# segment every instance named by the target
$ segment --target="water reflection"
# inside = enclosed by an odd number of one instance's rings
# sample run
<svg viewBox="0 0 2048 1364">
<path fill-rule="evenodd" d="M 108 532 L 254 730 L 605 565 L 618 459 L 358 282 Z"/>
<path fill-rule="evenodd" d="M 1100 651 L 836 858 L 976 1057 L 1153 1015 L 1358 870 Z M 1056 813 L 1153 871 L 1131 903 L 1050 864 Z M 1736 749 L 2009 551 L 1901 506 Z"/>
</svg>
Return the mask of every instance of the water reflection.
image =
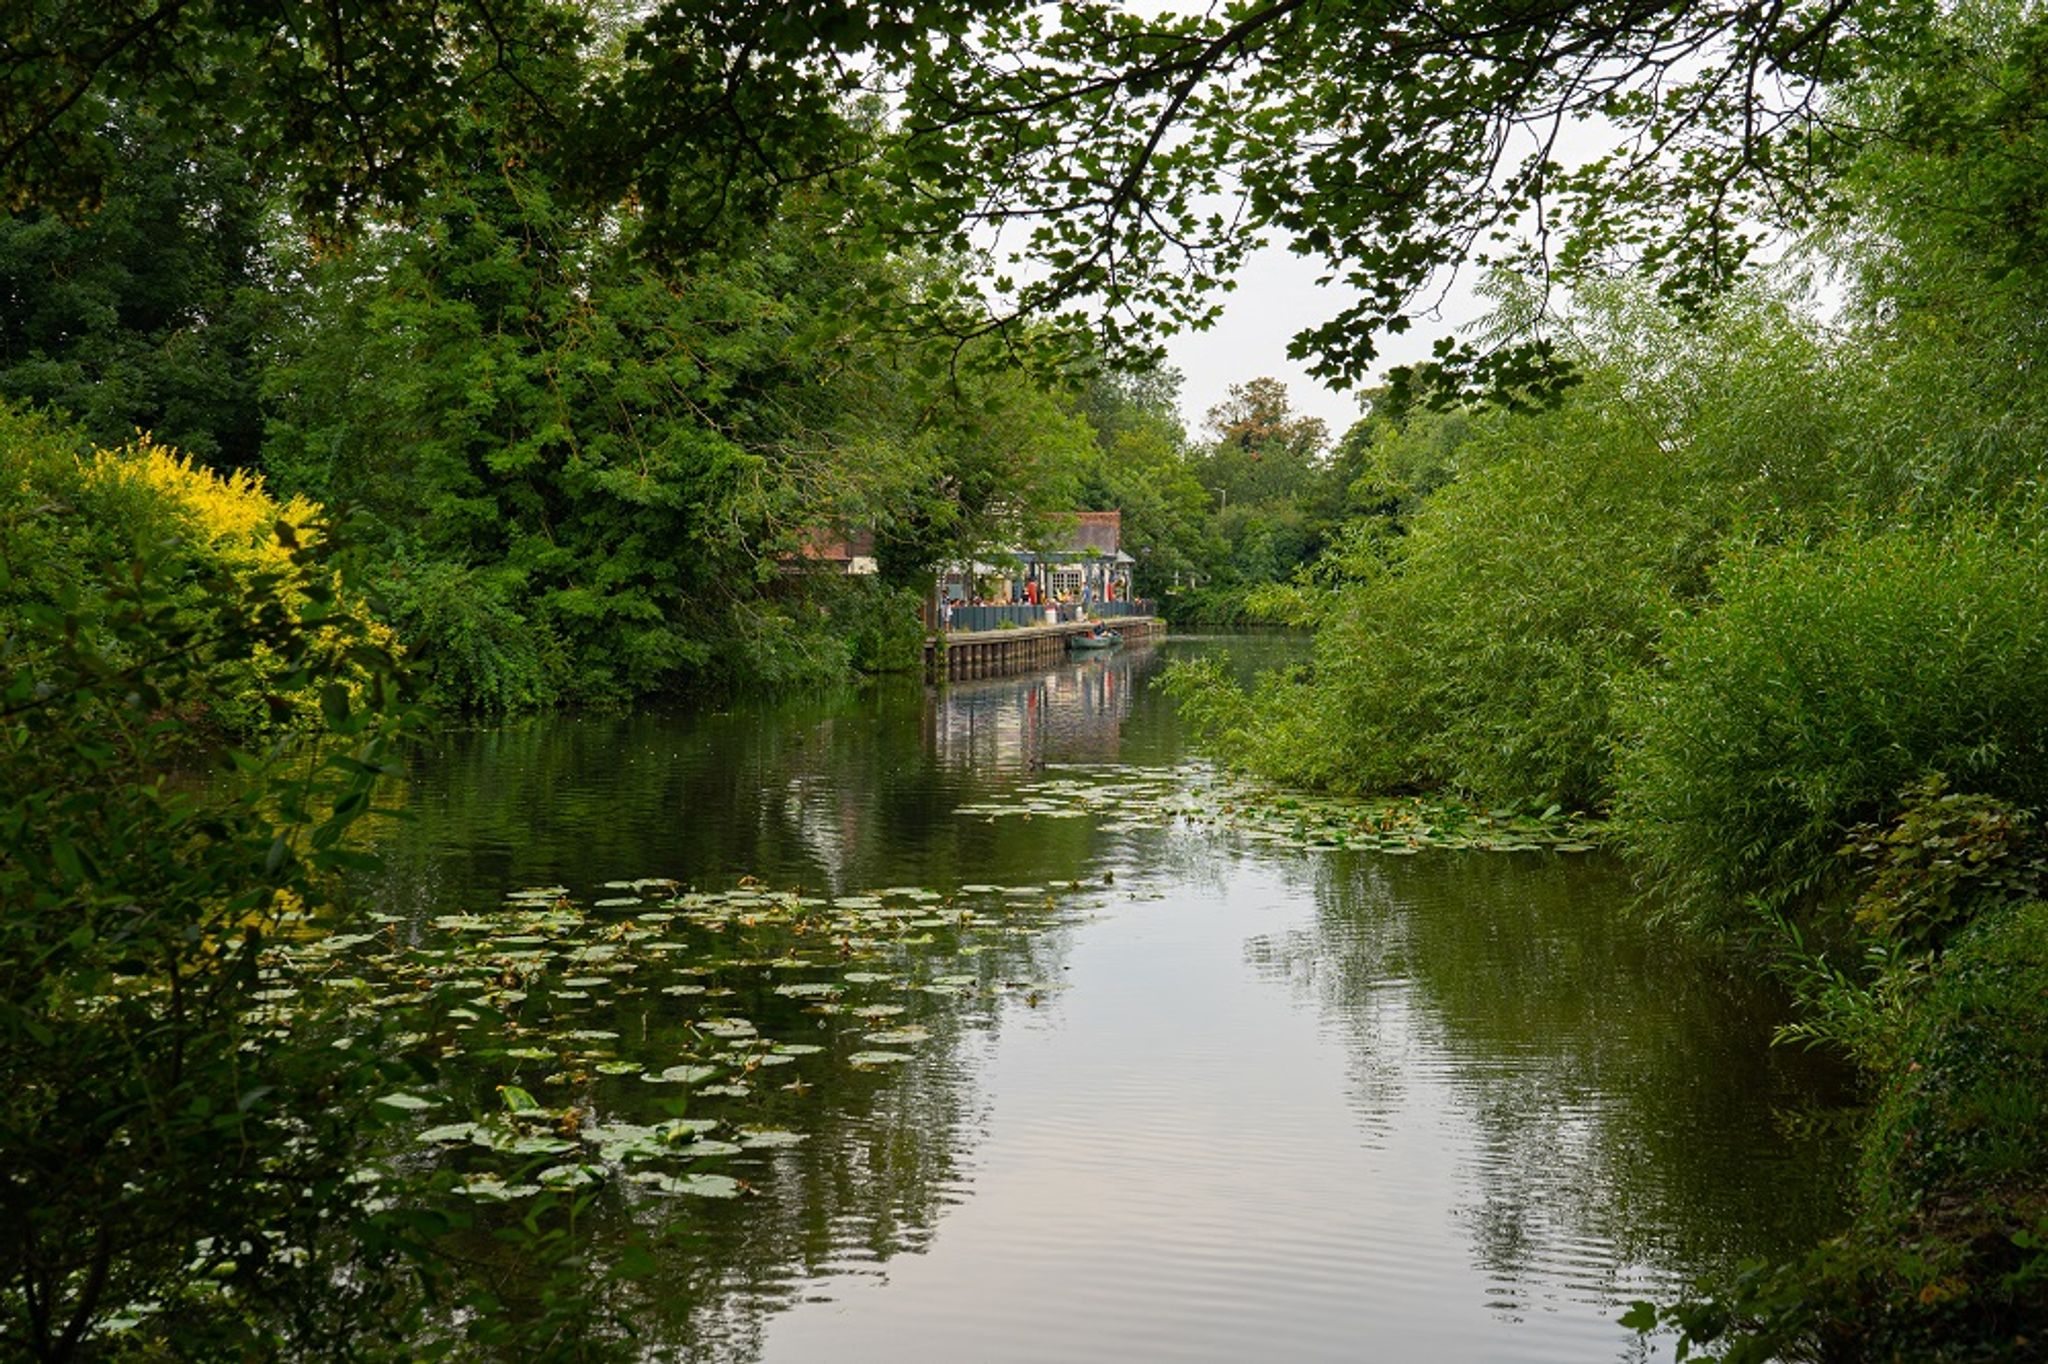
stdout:
<svg viewBox="0 0 2048 1364">
<path fill-rule="evenodd" d="M 1825 1123 L 1802 1121 L 1840 1092 L 1841 1074 L 1813 1056 L 1767 1045 L 1782 1004 L 1772 992 L 1616 913 L 1632 896 L 1623 872 L 1605 859 L 1544 854 L 1503 856 L 1326 857 L 1314 873 L 1315 914 L 1309 923 L 1247 944 L 1254 966 L 1313 1002 L 1352 1060 L 1352 1098 L 1367 1132 L 1386 1133 L 1422 1114 L 1465 1133 L 1455 1214 L 1471 1233 L 1474 1263 L 1488 1275 L 1490 1306 L 1512 1314 L 1557 1293 L 1612 1303 L 1651 1284 L 1731 1269 L 1742 1259 L 1794 1250 L 1837 1215 L 1841 1148 Z"/>
<path fill-rule="evenodd" d="M 1618 915 L 1629 889 L 1606 862 L 1553 855 L 1377 857 L 1264 849 L 1212 830 L 1104 832 L 1093 819 L 986 819 L 955 814 L 1070 764 L 1174 765 L 1188 757 L 1172 707 L 1153 684 L 1166 657 L 1218 649 L 1247 669 L 1297 647 L 1275 639 L 1180 642 L 1076 661 L 1034 676 L 667 713 L 566 717 L 443 738 L 413 761 L 404 795 L 410 822 L 383 830 L 387 868 L 372 890 L 410 920 L 495 905 L 511 886 L 564 883 L 588 902 L 609 879 L 657 876 L 717 889 L 747 876 L 819 892 L 1087 880 L 1093 905 L 1036 937 L 1010 933 L 999 914 L 888 954 L 875 968 L 915 979 L 964 971 L 987 987 L 963 999 L 908 990 L 891 997 L 933 1035 L 907 1067 L 871 1074 L 809 1058 L 747 1096 L 692 1100 L 691 1115 L 802 1131 L 802 1144 L 734 1159 L 755 1194 L 729 1204 L 602 1193 L 608 1237 L 650 1239 L 661 1267 L 633 1304 L 650 1344 L 696 1359 L 1121 1358 L 1628 1358 L 1637 1345 L 1613 1324 L 1613 1302 L 1640 1287 L 1793 1245 L 1833 1217 L 1838 1150 L 1775 1125 L 1827 1086 L 1799 1057 L 1763 1046 L 1775 1003 L 1714 967 L 1659 949 Z M 864 1024 L 774 991 L 776 942 L 692 938 L 688 959 L 647 969 L 589 1020 L 649 1063 L 687 1049 L 702 1003 L 661 994 L 662 970 L 685 969 L 766 1036 L 846 1047 Z M 664 1111 L 647 1088 L 593 1081 L 571 1098 L 605 1120 L 650 1121 Z M 480 1104 L 505 1076 L 483 1068 L 466 1080 Z"/>
<path fill-rule="evenodd" d="M 742 875 L 817 889 L 1063 877 L 1085 871 L 1094 845 L 1082 822 L 1040 823 L 1029 837 L 954 818 L 955 806 L 1007 791 L 1046 764 L 1177 758 L 1178 735 L 1164 706 L 1133 707 L 1163 662 L 1158 648 L 1130 648 L 1029 676 L 930 688 L 903 678 L 836 695 L 690 711 L 547 717 L 498 729 L 440 736 L 411 762 L 405 799 L 412 822 L 382 836 L 393 871 L 379 891 L 386 902 L 442 912 L 461 899 L 492 903 L 506 887 L 557 882 L 576 888 L 620 877 L 665 876 L 690 884 L 727 884 Z"/>
<path fill-rule="evenodd" d="M 955 683 L 944 693 L 934 693 L 930 707 L 932 751 L 941 765 L 988 774 L 1036 770 L 1048 762 L 1116 762 L 1122 759 L 1124 723 L 1132 713 L 1132 698 L 1158 664 L 1158 649 L 1144 646 L 1110 657 L 1092 656 L 1022 679 L 1002 679 Z"/>
</svg>

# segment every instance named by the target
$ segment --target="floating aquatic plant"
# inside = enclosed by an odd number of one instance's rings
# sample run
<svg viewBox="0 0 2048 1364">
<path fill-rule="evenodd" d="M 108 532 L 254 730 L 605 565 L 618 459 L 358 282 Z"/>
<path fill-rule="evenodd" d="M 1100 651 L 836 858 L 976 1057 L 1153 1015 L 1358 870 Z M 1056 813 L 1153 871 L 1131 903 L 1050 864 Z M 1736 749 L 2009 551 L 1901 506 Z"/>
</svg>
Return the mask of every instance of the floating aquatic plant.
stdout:
<svg viewBox="0 0 2048 1364">
<path fill-rule="evenodd" d="M 320 995 L 366 1013 L 403 1012 L 402 1045 L 438 1062 L 440 1089 L 388 1093 L 376 1102 L 396 1119 L 419 1118 L 407 1146 L 458 1169 L 454 1193 L 494 1204 L 620 1184 L 654 1194 L 731 1199 L 747 1191 L 745 1181 L 716 1171 L 720 1162 L 766 1162 L 806 1140 L 803 1130 L 758 1119 L 804 1099 L 831 1068 L 873 1073 L 904 1066 L 962 1002 L 1015 992 L 985 954 L 1050 928 L 1082 882 L 982 886 L 950 892 L 906 885 L 823 897 L 748 883 L 723 891 L 686 888 L 660 877 L 610 883 L 587 905 L 561 884 L 513 890 L 495 910 L 434 915 L 420 922 L 375 915 L 381 931 L 299 941 L 274 948 L 262 1004 L 286 1028 L 294 1008 Z"/>
<path fill-rule="evenodd" d="M 1415 797 L 1374 799 L 1308 795 L 1223 775 L 1199 763 L 1168 767 L 1059 767 L 1055 774 L 1019 787 L 1009 799 L 962 804 L 955 813 L 987 821 L 1055 816 L 1097 816 L 1106 832 L 1161 830 L 1180 824 L 1231 829 L 1255 842 L 1297 848 L 1345 848 L 1403 855 L 1432 848 L 1503 852 L 1584 852 L 1595 846 L 1601 827 L 1588 817 L 1553 806 L 1540 812 L 1511 809 L 1481 809 L 1453 800 Z M 1012 887 L 1007 894 L 1030 894 L 1037 888 Z M 994 892 L 994 886 L 962 889 Z"/>
</svg>

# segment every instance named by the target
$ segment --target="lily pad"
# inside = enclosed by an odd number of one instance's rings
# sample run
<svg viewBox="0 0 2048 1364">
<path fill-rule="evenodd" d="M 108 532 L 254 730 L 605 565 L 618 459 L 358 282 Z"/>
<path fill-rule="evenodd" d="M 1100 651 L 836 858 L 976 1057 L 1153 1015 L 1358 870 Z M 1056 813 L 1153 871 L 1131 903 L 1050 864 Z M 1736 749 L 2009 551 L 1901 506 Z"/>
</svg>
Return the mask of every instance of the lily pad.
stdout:
<svg viewBox="0 0 2048 1364">
<path fill-rule="evenodd" d="M 776 994 L 796 998 L 829 998 L 844 993 L 844 986 L 834 982 L 804 982 L 776 985 L 773 990 Z"/>
<path fill-rule="evenodd" d="M 669 1175 L 656 1172 L 646 1172 L 632 1177 L 637 1182 L 660 1194 L 726 1199 L 737 1197 L 741 1191 L 740 1183 L 731 1177 L 711 1174 Z"/>
<path fill-rule="evenodd" d="M 516 1085 L 499 1085 L 498 1092 L 506 1111 L 515 1114 L 537 1110 L 541 1107 L 538 1101 L 530 1092 Z"/>
<path fill-rule="evenodd" d="M 605 1171 L 600 1167 L 587 1164 L 566 1164 L 550 1167 L 541 1171 L 536 1177 L 537 1182 L 544 1187 L 561 1189 L 586 1187 L 601 1182 Z"/>
<path fill-rule="evenodd" d="M 378 1097 L 375 1101 L 377 1105 L 396 1110 L 408 1112 L 424 1111 L 435 1106 L 434 1101 L 412 1094 L 400 1092 Z"/>
<path fill-rule="evenodd" d="M 729 1156 L 740 1153 L 742 1148 L 739 1144 L 729 1141 L 710 1139 L 702 1139 L 673 1145 L 668 1152 L 678 1158 L 689 1160 Z"/>
<path fill-rule="evenodd" d="M 748 1149 L 775 1149 L 793 1147 L 807 1139 L 807 1134 L 788 1130 L 754 1127 L 740 1129 L 738 1134 L 742 1145 Z"/>
<path fill-rule="evenodd" d="M 914 1026 L 868 1033 L 863 1041 L 883 1047 L 911 1045 L 929 1040 L 932 1035 L 926 1028 Z"/>
<path fill-rule="evenodd" d="M 454 1192 L 461 1196 L 490 1201 L 507 1201 L 540 1193 L 540 1186 L 536 1184 L 508 1184 L 498 1177 L 486 1175 L 477 1177 L 455 1187 Z"/>
<path fill-rule="evenodd" d="M 491 1145 L 491 1149 L 514 1155 L 555 1155 L 564 1154 L 577 1149 L 577 1143 L 563 1138 L 535 1135 L 520 1135 L 506 1140 L 496 1140 Z"/>
<path fill-rule="evenodd" d="M 667 1121 L 654 1129 L 656 1135 L 669 1142 L 682 1142 L 691 1140 L 704 1133 L 715 1129 L 722 1124 L 717 1118 L 679 1118 Z"/>
</svg>

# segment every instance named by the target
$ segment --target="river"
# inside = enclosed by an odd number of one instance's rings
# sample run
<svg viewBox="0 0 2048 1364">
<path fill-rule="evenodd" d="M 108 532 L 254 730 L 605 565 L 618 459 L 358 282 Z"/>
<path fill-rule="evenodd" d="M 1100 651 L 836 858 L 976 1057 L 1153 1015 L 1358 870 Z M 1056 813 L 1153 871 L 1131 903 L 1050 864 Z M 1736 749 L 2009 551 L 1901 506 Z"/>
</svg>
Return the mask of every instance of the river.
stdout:
<svg viewBox="0 0 2048 1364">
<path fill-rule="evenodd" d="M 1625 872 L 1602 853 L 1305 850 L 1219 822 L 1173 818 L 1164 793 L 1206 781 L 1158 678 L 1169 659 L 1221 652 L 1243 670 L 1291 657 L 1294 640 L 1184 638 L 1020 677 L 932 689 L 904 680 L 841 696 L 604 717 L 556 717 L 436 739 L 415 756 L 399 796 L 412 818 L 384 833 L 378 897 L 392 924 L 427 941 L 455 915 L 569 896 L 579 918 L 556 921 L 514 1005 L 578 1024 L 581 1041 L 485 1055 L 456 1108 L 477 1115 L 508 1080 L 598 1129 L 689 1113 L 731 1198 L 648 1196 L 661 1177 L 603 1187 L 598 1211 L 657 1258 L 627 1307 L 655 1355 L 707 1360 L 1637 1360 L 1661 1355 L 1615 1322 L 1629 1300 L 1812 1242 L 1842 1217 L 1838 1077 L 1805 1055 L 1768 1045 L 1783 1003 L 1765 988 L 1640 926 Z M 793 888 L 865 916 L 858 931 L 811 929 L 754 901 Z M 658 1084 L 662 1062 L 709 1057 L 721 1084 Z M 1106 781 L 1115 795 L 1074 810 L 1071 793 Z"/>
</svg>

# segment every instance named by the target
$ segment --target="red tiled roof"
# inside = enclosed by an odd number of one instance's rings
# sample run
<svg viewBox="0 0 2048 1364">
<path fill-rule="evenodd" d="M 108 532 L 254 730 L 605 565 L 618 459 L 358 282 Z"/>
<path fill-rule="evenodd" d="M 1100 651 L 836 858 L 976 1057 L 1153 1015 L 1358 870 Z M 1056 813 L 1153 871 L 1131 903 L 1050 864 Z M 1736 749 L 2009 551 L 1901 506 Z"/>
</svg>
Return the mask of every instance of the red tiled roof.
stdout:
<svg viewBox="0 0 2048 1364">
<path fill-rule="evenodd" d="M 798 544 L 794 557 L 816 561 L 847 562 L 856 557 L 874 557 L 874 534 L 870 529 L 848 533 L 822 528 L 807 528 L 798 532 Z"/>
</svg>

